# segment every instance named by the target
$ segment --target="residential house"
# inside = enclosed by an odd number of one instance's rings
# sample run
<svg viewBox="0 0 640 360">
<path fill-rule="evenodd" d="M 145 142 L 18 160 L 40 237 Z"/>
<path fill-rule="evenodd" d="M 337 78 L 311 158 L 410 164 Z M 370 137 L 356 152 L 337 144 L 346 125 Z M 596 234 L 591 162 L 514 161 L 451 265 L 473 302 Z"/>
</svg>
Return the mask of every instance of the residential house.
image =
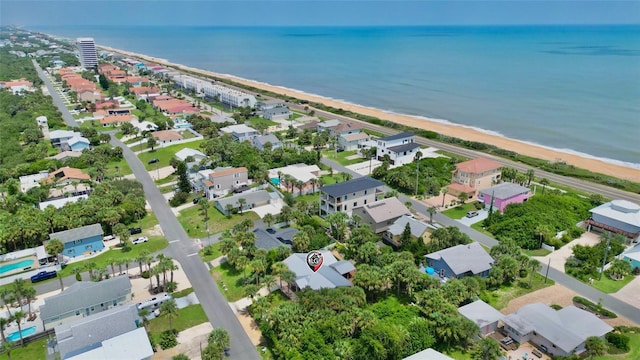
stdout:
<svg viewBox="0 0 640 360">
<path fill-rule="evenodd" d="M 348 135 L 357 134 L 361 132 L 362 126 L 360 123 L 352 122 L 340 122 L 340 123 L 330 128 L 329 127 L 330 135 L 335 135 L 339 137 Z"/>
<path fill-rule="evenodd" d="M 96 103 L 101 101 L 104 100 L 104 94 L 98 90 L 94 89 L 87 88 L 83 90 L 78 92 L 77 93 L 77 98 L 79 102 Z"/>
<path fill-rule="evenodd" d="M 49 132 L 49 136 L 52 146 L 56 147 L 60 149 L 68 149 L 68 142 L 70 138 L 77 137 L 82 137 L 82 133 L 72 131 L 64 130 L 54 130 Z"/>
<path fill-rule="evenodd" d="M 23 78 L 18 80 L 13 80 L 4 82 L 0 82 L 0 89 L 8 89 L 15 95 L 17 95 L 24 91 L 24 92 L 33 91 L 33 84 L 29 81 Z"/>
<path fill-rule="evenodd" d="M 103 230 L 100 224 L 94 224 L 54 233 L 49 234 L 49 239 L 56 239 L 60 241 L 64 244 L 64 248 L 62 252 L 62 256 L 74 257 L 88 253 L 92 253 L 102 251 L 105 247 L 103 241 Z"/>
<path fill-rule="evenodd" d="M 413 239 L 419 239 L 424 242 L 428 241 L 429 235 L 428 229 L 435 229 L 435 227 L 416 219 L 410 215 L 406 215 L 398 218 L 383 234 L 383 239 L 389 244 L 397 248 L 402 244 L 400 240 L 407 224 L 409 224 L 411 235 Z"/>
<path fill-rule="evenodd" d="M 295 275 L 294 287 L 301 290 L 307 288 L 317 290 L 325 288 L 348 287 L 352 286 L 351 280 L 355 271 L 355 267 L 351 262 L 344 260 L 338 261 L 330 251 L 326 250 L 320 250 L 323 257 L 323 262 L 321 268 L 317 271 L 311 270 L 306 261 L 307 253 L 294 253 L 282 261 Z"/>
<path fill-rule="evenodd" d="M 377 192 L 381 192 L 380 188 L 385 184 L 380 181 L 367 176 L 340 183 L 333 184 L 321 187 L 319 189 L 321 193 L 320 197 L 321 203 L 320 202 L 321 214 L 324 216 L 336 212 L 347 212 L 350 216 L 352 209 L 377 201 Z"/>
<path fill-rule="evenodd" d="M 636 245 L 636 246 L 623 252 L 621 255 L 624 261 L 628 261 L 631 265 L 631 267 L 634 271 L 639 270 L 640 270 L 640 245 Z"/>
<path fill-rule="evenodd" d="M 120 126 L 125 123 L 130 123 L 135 117 L 132 115 L 110 115 L 108 116 L 104 116 L 100 121 L 101 126 L 105 127 L 109 126 L 113 126 L 117 127 Z"/>
<path fill-rule="evenodd" d="M 237 125 L 233 125 L 221 128 L 220 131 L 223 133 L 230 134 L 235 141 L 243 142 L 241 141 L 252 141 L 255 137 L 259 136 L 259 132 L 257 130 L 250 127 L 244 124 L 239 124 Z"/>
<path fill-rule="evenodd" d="M 316 188 L 317 180 L 321 170 L 317 165 L 309 165 L 302 163 L 298 163 L 279 168 L 269 169 L 269 177 L 272 184 L 284 190 L 291 191 L 292 186 L 293 188 L 292 194 L 305 194 L 312 193 Z M 301 183 L 301 187 L 296 185 L 297 181 Z"/>
<path fill-rule="evenodd" d="M 151 97 L 159 96 L 161 93 L 161 89 L 156 87 L 138 86 L 140 87 L 133 87 L 129 88 L 129 92 L 135 95 L 137 101 L 138 100 L 147 100 Z"/>
<path fill-rule="evenodd" d="M 237 124 L 236 120 L 231 117 L 224 115 L 211 115 L 211 117 L 210 118 L 213 123 L 222 124 L 228 123 L 231 124 Z"/>
<path fill-rule="evenodd" d="M 65 360 L 110 360 L 114 359 L 123 360 L 150 360 L 151 356 L 154 352 L 149 340 L 149 337 L 144 327 L 140 327 L 127 333 L 120 335 L 114 337 L 95 344 L 87 351 L 76 355 L 67 357 Z"/>
<path fill-rule="evenodd" d="M 340 120 L 334 119 L 329 119 L 331 120 L 327 120 L 320 122 L 317 123 L 317 132 L 320 133 L 327 131 L 330 133 L 332 129 L 333 128 L 341 124 Z"/>
<path fill-rule="evenodd" d="M 162 130 L 160 131 L 156 131 L 151 134 L 151 136 L 157 140 L 159 142 L 163 144 L 168 143 L 179 141 L 184 139 L 182 135 L 178 132 L 173 130 Z"/>
<path fill-rule="evenodd" d="M 253 231 L 256 237 L 255 246 L 259 249 L 263 249 L 268 250 L 277 248 L 281 246 L 291 247 L 293 243 L 293 239 L 294 235 L 298 233 L 298 229 L 289 227 L 289 228 L 280 229 L 276 230 L 272 228 L 258 228 Z"/>
<path fill-rule="evenodd" d="M 498 330 L 499 323 L 505 315 L 504 315 L 488 304 L 481 300 L 477 300 L 473 302 L 458 308 L 459 313 L 476 324 L 480 331 L 481 336 L 486 336 Z"/>
<path fill-rule="evenodd" d="M 40 181 L 47 179 L 50 173 L 46 170 L 43 170 L 38 173 L 22 176 L 19 177 L 20 185 L 21 192 L 26 193 L 32 188 L 40 186 Z"/>
<path fill-rule="evenodd" d="M 591 218 L 586 221 L 589 230 L 594 228 L 621 234 L 634 239 L 640 238 L 640 205 L 631 202 L 626 200 L 619 199 L 608 202 L 590 210 Z"/>
<path fill-rule="evenodd" d="M 68 140 L 66 149 L 67 148 L 71 151 L 81 152 L 85 149 L 89 148 L 90 146 L 90 141 L 86 138 L 82 136 L 78 136 L 76 135 Z"/>
<path fill-rule="evenodd" d="M 421 146 L 414 141 L 415 134 L 404 132 L 397 134 L 377 139 L 376 144 L 377 152 L 376 157 L 379 161 L 383 161 L 385 156 L 388 156 L 391 165 L 399 166 L 413 162 L 416 154 L 419 150 Z"/>
<path fill-rule="evenodd" d="M 356 133 L 344 135 L 341 135 L 338 139 L 338 148 L 347 151 L 356 150 L 361 148 L 365 146 L 365 144 L 371 140 L 371 136 L 364 132 L 360 132 Z"/>
<path fill-rule="evenodd" d="M 81 169 L 73 168 L 66 166 L 49 174 L 46 179 L 42 180 L 46 183 L 52 183 L 57 185 L 57 186 L 73 184 L 75 182 L 80 182 L 90 180 L 90 176 L 82 171 Z"/>
<path fill-rule="evenodd" d="M 368 224 L 375 233 L 378 234 L 386 231 L 396 220 L 405 215 L 410 214 L 410 210 L 399 200 L 395 197 L 390 197 L 356 207 L 355 206 L 352 212 L 353 216 L 360 216 L 360 224 Z"/>
<path fill-rule="evenodd" d="M 292 115 L 291 114 L 290 110 L 286 107 L 276 107 L 274 108 L 268 109 L 263 111 L 262 117 L 266 119 L 274 121 L 275 120 L 284 120 L 288 119 Z"/>
<path fill-rule="evenodd" d="M 256 110 L 260 111 L 264 111 L 275 108 L 286 107 L 287 105 L 285 101 L 284 100 L 276 99 L 271 99 L 267 100 L 261 100 L 256 102 Z"/>
<path fill-rule="evenodd" d="M 494 210 L 499 210 L 502 214 L 507 206 L 507 205 L 523 203 L 529 199 L 531 195 L 531 190 L 528 188 L 515 183 L 505 182 L 479 191 L 478 196 L 478 200 L 484 203 L 487 209 L 491 206 L 493 206 Z"/>
<path fill-rule="evenodd" d="M 281 142 L 274 134 L 266 134 L 268 135 L 255 136 L 257 137 L 253 138 L 253 142 L 254 146 L 260 150 L 264 150 L 267 143 L 271 144 L 270 148 L 273 150 L 279 148 L 283 146 L 282 140 Z"/>
<path fill-rule="evenodd" d="M 233 212 L 241 210 L 243 212 L 252 209 L 252 208 L 280 202 L 281 200 L 278 194 L 274 192 L 269 192 L 265 190 L 259 190 L 257 191 L 253 191 L 236 194 L 230 197 L 218 198 L 215 201 L 215 206 L 222 214 L 227 215 L 229 214 L 227 205 L 230 205 Z M 244 203 L 239 199 L 244 199 Z"/>
<path fill-rule="evenodd" d="M 244 167 L 237 168 L 229 167 L 221 167 L 211 170 L 201 170 L 196 174 L 195 187 L 205 192 L 208 198 L 211 199 L 228 194 L 230 192 L 244 185 L 248 185 L 248 170 Z"/>
<path fill-rule="evenodd" d="M 63 291 L 58 294 L 43 299 L 44 304 L 40 306 L 40 317 L 43 323 L 45 329 L 50 328 L 75 321 L 110 309 L 130 301 L 131 297 L 131 282 L 127 276 L 117 276 L 98 282 L 86 281 L 77 282 L 69 286 Z"/>
<path fill-rule="evenodd" d="M 137 330 L 143 324 L 134 303 L 122 306 L 117 306 L 105 311 L 67 323 L 55 327 L 57 350 L 60 359 L 88 359 L 125 359 L 138 360 L 148 358 L 154 353 L 144 328 L 140 328 L 142 336 L 136 336 Z M 122 349 L 116 349 L 121 346 L 110 347 L 109 340 L 124 335 L 137 341 Z M 119 345 L 123 344 L 118 340 Z"/>
<path fill-rule="evenodd" d="M 432 253 L 425 255 L 427 266 L 431 268 L 442 278 L 462 278 L 466 276 L 479 276 L 483 278 L 487 277 L 494 261 L 494 259 L 484 250 L 480 244 L 476 242 L 458 245 Z"/>
<path fill-rule="evenodd" d="M 402 360 L 454 360 L 454 359 L 435 350 L 430 348 L 428 348 L 405 358 Z"/>
<path fill-rule="evenodd" d="M 58 160 L 63 161 L 67 159 L 73 158 L 77 158 L 81 156 L 83 152 L 77 151 L 63 151 L 55 155 L 46 158 L 49 159 Z"/>
<path fill-rule="evenodd" d="M 483 158 L 478 158 L 456 164 L 456 169 L 452 171 L 452 183 L 448 187 L 450 194 L 456 196 L 465 193 L 471 198 L 475 198 L 478 191 L 488 188 L 499 182 L 501 178 L 501 170 L 502 164 L 494 160 Z"/>
<path fill-rule="evenodd" d="M 198 150 L 190 148 L 184 148 L 175 153 L 175 157 L 180 161 L 186 161 L 187 158 L 191 157 L 194 161 L 199 162 L 202 160 L 208 158 L 205 154 Z"/>
<path fill-rule="evenodd" d="M 145 120 L 145 121 L 140 122 L 137 120 L 132 120 L 131 123 L 140 133 L 147 131 L 151 132 L 156 131 L 158 130 L 158 126 L 155 124 L 151 122 Z"/>
<path fill-rule="evenodd" d="M 85 200 L 89 198 L 89 194 L 81 194 L 79 195 L 75 195 L 66 197 L 56 198 L 51 199 L 39 202 L 38 207 L 40 210 L 44 210 L 47 206 L 52 206 L 57 209 L 61 208 L 69 203 L 74 203 L 82 199 Z"/>
<path fill-rule="evenodd" d="M 578 308 L 572 305 L 556 310 L 542 303 L 531 303 L 506 316 L 502 320 L 506 333 L 515 341 L 521 344 L 530 342 L 536 345 L 545 352 L 553 356 L 570 356 L 574 354 L 579 355 L 585 352 L 586 339 L 593 336 L 602 338 L 614 329 L 590 312 Z"/>
</svg>

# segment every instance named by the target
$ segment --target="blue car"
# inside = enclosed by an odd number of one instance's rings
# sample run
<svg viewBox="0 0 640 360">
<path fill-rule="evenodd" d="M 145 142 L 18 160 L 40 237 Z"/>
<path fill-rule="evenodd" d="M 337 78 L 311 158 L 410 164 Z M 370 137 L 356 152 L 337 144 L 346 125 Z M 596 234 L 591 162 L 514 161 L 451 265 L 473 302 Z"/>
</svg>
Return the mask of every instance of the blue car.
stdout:
<svg viewBox="0 0 640 360">
<path fill-rule="evenodd" d="M 33 283 L 56 277 L 58 273 L 54 270 L 55 271 L 42 271 L 30 277 L 32 283 Z"/>
</svg>

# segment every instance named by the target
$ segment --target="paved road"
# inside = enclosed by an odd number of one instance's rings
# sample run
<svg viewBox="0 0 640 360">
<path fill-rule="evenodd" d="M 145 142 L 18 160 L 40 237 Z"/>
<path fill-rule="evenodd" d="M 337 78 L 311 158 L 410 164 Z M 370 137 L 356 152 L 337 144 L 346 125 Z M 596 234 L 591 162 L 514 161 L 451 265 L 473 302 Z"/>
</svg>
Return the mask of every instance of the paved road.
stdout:
<svg viewBox="0 0 640 360">
<path fill-rule="evenodd" d="M 600 300 L 604 306 L 612 311 L 633 321 L 640 325 L 640 309 L 637 308 L 610 295 L 602 292 L 582 282 L 551 267 L 548 274 L 549 278 L 597 304 Z M 470 236 L 471 238 L 488 247 L 493 247 L 499 242 L 492 238 L 440 213 L 436 213 L 433 217 L 433 220 L 445 226 L 453 226 L 458 227 L 460 231 Z M 427 206 L 404 195 L 400 194 L 397 197 L 404 203 L 408 201 L 412 201 L 412 208 L 416 211 L 424 215 L 428 220 Z M 325 164 L 340 172 L 346 172 L 352 174 L 355 179 L 362 176 L 333 161 L 324 158 L 320 161 Z M 540 274 L 545 275 L 548 265 L 543 264 Z M 383 189 L 385 192 L 393 190 L 385 186 Z"/>
<path fill-rule="evenodd" d="M 50 80 L 45 74 L 43 70 L 36 61 L 35 59 L 32 61 L 40 78 L 41 78 L 47 87 L 52 98 L 55 104 L 61 112 L 64 120 L 66 124 L 72 127 L 78 127 L 79 125 L 70 113 L 67 108 L 64 104 L 57 91 Z"/>
<path fill-rule="evenodd" d="M 243 359 L 260 359 L 260 356 L 228 304 L 227 300 L 219 290 L 205 265 L 197 254 L 198 248 L 194 242 L 188 236 L 178 221 L 142 163 L 130 149 L 118 139 L 112 136 L 111 144 L 122 148 L 124 157 L 131 168 L 136 178 L 143 186 L 146 198 L 157 218 L 166 238 L 171 242 L 165 253 L 180 262 L 212 326 L 226 328 L 231 338 L 231 358 Z"/>
</svg>

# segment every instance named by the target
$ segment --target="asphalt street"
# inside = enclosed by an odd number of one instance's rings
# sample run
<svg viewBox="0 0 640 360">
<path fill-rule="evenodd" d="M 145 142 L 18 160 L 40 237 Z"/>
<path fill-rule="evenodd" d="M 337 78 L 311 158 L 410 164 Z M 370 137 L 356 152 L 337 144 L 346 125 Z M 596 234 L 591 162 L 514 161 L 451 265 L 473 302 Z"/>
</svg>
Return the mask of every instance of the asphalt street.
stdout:
<svg viewBox="0 0 640 360">
<path fill-rule="evenodd" d="M 78 124 L 68 110 L 54 87 L 52 83 L 46 75 L 35 59 L 32 61 L 36 69 L 39 76 L 43 81 L 47 87 L 50 94 L 55 104 L 61 112 L 64 120 L 66 124 L 72 127 L 78 127 Z"/>
<path fill-rule="evenodd" d="M 572 290 L 595 303 L 602 302 L 603 306 L 620 315 L 640 324 L 640 309 L 596 289 L 562 272 L 551 267 L 548 273 L 549 279 Z M 474 240 L 488 247 L 492 247 L 498 244 L 496 240 L 440 213 L 436 213 L 433 217 L 434 221 L 445 226 L 453 226 L 458 227 L 460 231 L 468 235 Z M 428 218 L 427 206 L 404 195 L 398 194 L 399 200 L 403 203 L 410 201 L 414 210 Z M 333 161 L 323 158 L 322 163 L 332 167 L 335 171 L 346 172 L 352 174 L 354 179 L 362 176 Z M 542 268 L 538 273 L 545 275 L 549 264 L 542 264 Z M 385 186 L 383 188 L 385 192 L 393 190 Z"/>
</svg>

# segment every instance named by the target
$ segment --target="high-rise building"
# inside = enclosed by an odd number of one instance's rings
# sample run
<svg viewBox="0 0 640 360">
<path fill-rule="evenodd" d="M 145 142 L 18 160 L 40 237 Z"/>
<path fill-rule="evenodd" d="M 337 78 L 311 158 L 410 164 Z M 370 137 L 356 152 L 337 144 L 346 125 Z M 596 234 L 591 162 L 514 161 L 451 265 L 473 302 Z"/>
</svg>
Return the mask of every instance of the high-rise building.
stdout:
<svg viewBox="0 0 640 360">
<path fill-rule="evenodd" d="M 84 69 L 89 69 L 93 68 L 98 65 L 97 54 L 95 43 L 93 38 L 77 38 L 77 45 L 79 52 L 79 57 L 81 65 Z"/>
</svg>

